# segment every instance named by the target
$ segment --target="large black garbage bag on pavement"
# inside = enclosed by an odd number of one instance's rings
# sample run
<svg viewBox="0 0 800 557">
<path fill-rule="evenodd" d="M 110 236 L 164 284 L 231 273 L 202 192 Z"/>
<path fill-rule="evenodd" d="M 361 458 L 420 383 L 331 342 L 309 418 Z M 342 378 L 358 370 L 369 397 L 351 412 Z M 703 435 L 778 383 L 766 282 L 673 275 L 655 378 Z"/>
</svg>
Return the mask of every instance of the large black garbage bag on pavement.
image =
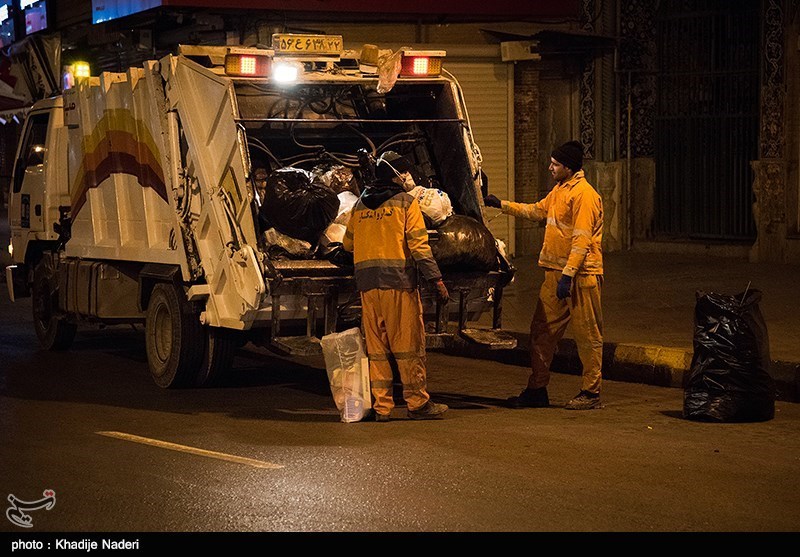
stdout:
<svg viewBox="0 0 800 557">
<path fill-rule="evenodd" d="M 696 293 L 694 349 L 690 375 L 684 390 L 684 417 L 698 421 L 731 422 L 765 421 L 774 418 L 775 382 L 769 374 L 769 343 L 766 325 L 759 307 L 762 292 L 750 289 L 734 296 L 700 292 Z"/>
<path fill-rule="evenodd" d="M 307 241 L 313 245 L 317 243 L 321 234 L 337 216 L 339 205 L 339 200 L 335 192 L 323 183 L 317 176 L 303 169 L 288 167 L 277 170 L 268 175 L 265 199 L 260 209 L 260 215 L 280 232 L 290 237 Z"/>
<path fill-rule="evenodd" d="M 486 226 L 475 219 L 464 215 L 451 215 L 437 228 L 438 238 L 430 243 L 434 258 L 442 269 L 462 271 L 493 271 L 498 269 L 497 247 L 494 237 Z"/>
</svg>

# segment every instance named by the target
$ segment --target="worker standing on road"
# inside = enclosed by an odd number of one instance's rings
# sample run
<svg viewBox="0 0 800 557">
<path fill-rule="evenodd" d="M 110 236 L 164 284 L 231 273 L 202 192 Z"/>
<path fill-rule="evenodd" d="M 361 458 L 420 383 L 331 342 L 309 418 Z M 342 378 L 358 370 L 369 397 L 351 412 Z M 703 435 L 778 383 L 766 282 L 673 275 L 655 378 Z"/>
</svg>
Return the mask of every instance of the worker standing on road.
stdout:
<svg viewBox="0 0 800 557">
<path fill-rule="evenodd" d="M 502 209 L 503 213 L 533 220 L 546 220 L 544 239 L 538 262 L 546 271 L 531 325 L 530 350 L 532 371 L 526 388 L 518 395 L 507 399 L 512 408 L 549 407 L 547 387 L 550 379 L 550 366 L 558 343 L 570 322 L 583 368 L 582 387 L 579 393 L 565 405 L 567 409 L 582 410 L 600 407 L 601 372 L 603 343 L 602 330 L 601 291 L 603 276 L 602 247 L 603 215 L 602 198 L 585 178 L 583 170 L 583 147 L 578 141 L 570 141 L 552 151 L 549 169 L 556 183 L 550 193 L 537 203 L 527 204 L 501 200 L 489 193 L 483 201 L 488 206 Z"/>
<path fill-rule="evenodd" d="M 405 185 L 411 180 L 411 163 L 393 151 L 387 151 L 376 161 L 375 182 L 366 186 L 350 217 L 343 240 L 343 249 L 353 253 L 356 285 L 360 292 L 362 307 L 362 325 L 365 336 L 376 421 L 388 421 L 393 407 L 393 376 L 389 355 L 396 360 L 410 419 L 441 418 L 449 407 L 431 401 L 427 389 L 425 334 L 421 301 L 417 279 L 418 272 L 434 286 L 439 300 L 445 303 L 449 296 L 439 268 L 432 254 L 421 209 L 415 197 L 408 193 Z"/>
</svg>

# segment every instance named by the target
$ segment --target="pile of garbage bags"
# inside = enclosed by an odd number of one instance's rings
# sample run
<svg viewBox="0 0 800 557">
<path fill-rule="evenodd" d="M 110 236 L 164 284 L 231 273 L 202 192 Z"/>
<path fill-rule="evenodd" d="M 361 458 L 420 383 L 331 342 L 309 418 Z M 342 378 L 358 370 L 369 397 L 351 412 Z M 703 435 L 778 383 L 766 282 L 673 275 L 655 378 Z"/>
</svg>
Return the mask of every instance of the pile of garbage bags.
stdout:
<svg viewBox="0 0 800 557">
<path fill-rule="evenodd" d="M 264 229 L 262 236 L 267 245 L 270 257 L 301 259 L 324 258 L 337 263 L 349 261 L 343 255 L 342 243 L 351 212 L 358 200 L 360 189 L 353 172 L 343 166 L 318 166 L 311 171 L 288 166 L 268 174 L 263 201 L 259 209 L 259 219 Z M 435 258 L 443 270 L 474 271 L 490 271 L 498 268 L 497 243 L 488 228 L 474 218 L 456 214 L 447 193 L 438 188 L 417 186 L 409 191 L 418 201 L 428 228 L 437 231 L 431 238 L 431 247 Z"/>
<path fill-rule="evenodd" d="M 279 232 L 310 243 L 315 243 L 324 230 L 338 214 L 339 202 L 337 195 L 331 188 L 325 185 L 317 175 L 299 168 L 287 167 L 273 171 L 268 177 L 264 201 L 260 209 L 261 215 Z"/>
</svg>

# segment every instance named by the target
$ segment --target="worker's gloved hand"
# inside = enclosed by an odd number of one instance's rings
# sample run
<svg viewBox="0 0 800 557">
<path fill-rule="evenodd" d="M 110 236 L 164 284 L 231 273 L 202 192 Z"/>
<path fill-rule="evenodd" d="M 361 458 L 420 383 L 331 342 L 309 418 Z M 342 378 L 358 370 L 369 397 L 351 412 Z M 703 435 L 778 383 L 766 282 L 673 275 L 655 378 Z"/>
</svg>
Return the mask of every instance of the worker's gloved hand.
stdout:
<svg viewBox="0 0 800 557">
<path fill-rule="evenodd" d="M 572 277 L 562 274 L 557 286 L 556 293 L 558 299 L 563 300 L 570 296 L 570 290 L 572 282 Z"/>
<path fill-rule="evenodd" d="M 484 204 L 489 207 L 501 208 L 501 200 L 492 194 L 488 194 L 484 199 Z"/>
<path fill-rule="evenodd" d="M 447 289 L 442 279 L 438 279 L 434 284 L 436 290 L 436 294 L 438 301 L 442 303 L 446 303 L 449 299 L 449 294 Z"/>
</svg>

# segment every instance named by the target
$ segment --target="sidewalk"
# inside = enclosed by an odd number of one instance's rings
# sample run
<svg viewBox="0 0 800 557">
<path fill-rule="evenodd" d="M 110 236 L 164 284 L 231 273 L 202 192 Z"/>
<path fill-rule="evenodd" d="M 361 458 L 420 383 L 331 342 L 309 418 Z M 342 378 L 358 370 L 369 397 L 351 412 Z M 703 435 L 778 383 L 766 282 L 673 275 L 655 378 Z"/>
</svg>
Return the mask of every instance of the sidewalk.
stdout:
<svg viewBox="0 0 800 557">
<path fill-rule="evenodd" d="M 766 322 L 770 343 L 771 375 L 776 382 L 779 400 L 800 402 L 800 265 L 756 264 L 742 259 L 680 254 L 644 253 L 629 251 L 604 254 L 605 277 L 603 289 L 604 343 L 604 377 L 608 379 L 682 388 L 690 373 L 693 350 L 695 291 L 734 295 L 744 292 L 748 288 L 762 291 L 760 308 Z M 514 280 L 504 291 L 502 328 L 518 337 L 518 346 L 515 350 L 496 351 L 469 349 L 472 356 L 529 366 L 529 325 L 543 275 L 534 256 L 513 259 L 517 271 Z M 579 374 L 580 362 L 568 328 L 552 366 L 553 371 Z"/>
</svg>

